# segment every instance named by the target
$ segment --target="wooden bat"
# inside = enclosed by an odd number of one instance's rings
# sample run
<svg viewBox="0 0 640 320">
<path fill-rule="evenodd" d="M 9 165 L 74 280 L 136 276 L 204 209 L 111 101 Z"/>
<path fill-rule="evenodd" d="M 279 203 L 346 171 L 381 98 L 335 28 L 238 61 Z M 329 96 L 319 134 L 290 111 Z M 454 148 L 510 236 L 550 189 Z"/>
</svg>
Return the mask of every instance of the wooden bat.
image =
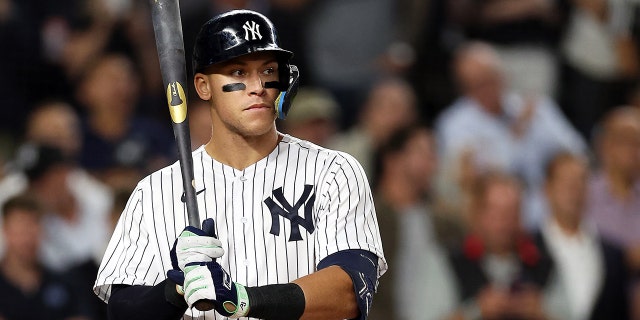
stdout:
<svg viewBox="0 0 640 320">
<path fill-rule="evenodd" d="M 198 210 L 194 183 L 193 162 L 191 150 L 191 143 L 187 111 L 187 94 L 185 56 L 181 19 L 178 0 L 150 0 L 152 19 L 163 84 L 166 88 L 167 101 L 172 121 L 172 125 L 177 146 L 182 178 L 189 225 L 194 227 L 201 228 L 201 222 Z M 204 311 L 213 309 L 213 303 L 201 299 L 194 304 L 197 310 Z"/>
</svg>

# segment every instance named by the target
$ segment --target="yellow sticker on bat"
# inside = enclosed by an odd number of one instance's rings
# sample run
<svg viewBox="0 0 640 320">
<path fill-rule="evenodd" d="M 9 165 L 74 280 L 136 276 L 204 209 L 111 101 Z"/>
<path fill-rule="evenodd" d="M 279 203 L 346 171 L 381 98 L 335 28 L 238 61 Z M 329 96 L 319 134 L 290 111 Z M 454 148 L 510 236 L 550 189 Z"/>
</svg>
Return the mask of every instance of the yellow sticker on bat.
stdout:
<svg viewBox="0 0 640 320">
<path fill-rule="evenodd" d="M 179 82 L 173 82 L 168 84 L 167 89 L 167 100 L 172 120 L 175 123 L 182 123 L 186 119 L 187 115 L 187 103 L 185 95 L 183 88 Z"/>
</svg>

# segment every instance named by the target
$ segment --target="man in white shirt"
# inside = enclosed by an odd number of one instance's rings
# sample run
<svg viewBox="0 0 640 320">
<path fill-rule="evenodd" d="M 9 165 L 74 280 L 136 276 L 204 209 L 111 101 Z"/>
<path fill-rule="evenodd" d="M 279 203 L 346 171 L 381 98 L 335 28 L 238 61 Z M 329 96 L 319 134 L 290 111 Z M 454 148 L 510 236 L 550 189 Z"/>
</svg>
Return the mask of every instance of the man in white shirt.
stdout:
<svg viewBox="0 0 640 320">
<path fill-rule="evenodd" d="M 542 96 L 522 96 L 510 91 L 507 81 L 503 73 L 502 63 L 493 48 L 483 43 L 471 43 L 457 51 L 454 63 L 455 77 L 462 95 L 440 115 L 436 122 L 436 129 L 443 168 L 439 186 L 440 192 L 445 193 L 456 202 L 463 197 L 468 186 L 473 184 L 474 177 L 481 172 L 489 170 L 502 170 L 521 177 L 524 181 L 528 191 L 536 190 L 543 180 L 543 165 L 551 154 L 560 149 L 581 152 L 585 149 L 585 144 L 581 137 L 565 118 L 556 104 L 550 98 Z"/>
<path fill-rule="evenodd" d="M 571 319 L 577 320 L 590 319 L 628 319 L 628 303 L 626 295 L 626 270 L 621 250 L 608 242 L 598 234 L 595 227 L 583 219 L 584 205 L 588 173 L 587 160 L 563 151 L 554 156 L 547 167 L 547 177 L 545 185 L 545 195 L 549 204 L 550 214 L 541 228 L 538 238 L 539 246 L 550 255 L 556 268 L 556 273 L 560 280 L 560 284 L 567 298 Z"/>
</svg>

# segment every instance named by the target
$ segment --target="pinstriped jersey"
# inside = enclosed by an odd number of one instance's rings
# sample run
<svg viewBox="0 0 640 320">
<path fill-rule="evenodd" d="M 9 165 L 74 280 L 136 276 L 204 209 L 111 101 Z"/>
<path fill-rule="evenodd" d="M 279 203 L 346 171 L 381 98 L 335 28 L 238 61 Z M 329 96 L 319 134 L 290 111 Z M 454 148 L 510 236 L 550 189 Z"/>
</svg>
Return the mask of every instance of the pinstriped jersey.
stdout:
<svg viewBox="0 0 640 320">
<path fill-rule="evenodd" d="M 372 196 L 366 176 L 360 164 L 350 155 L 321 147 L 285 134 L 269 155 L 243 170 L 239 170 L 216 161 L 201 147 L 193 152 L 194 173 L 197 202 L 201 219 L 214 218 L 215 230 L 225 249 L 225 254 L 217 260 L 235 281 L 246 286 L 286 283 L 314 272 L 318 263 L 327 256 L 341 250 L 358 249 L 370 251 L 378 256 L 378 277 L 387 270 L 382 247 Z M 164 280 L 171 265 L 169 252 L 175 239 L 188 223 L 179 163 L 175 163 L 142 179 L 132 193 L 115 229 L 99 269 L 94 291 L 103 300 L 108 301 L 112 284 L 143 285 L 154 285 Z M 193 308 L 187 310 L 184 319 L 226 319 L 212 311 L 204 313 Z"/>
</svg>

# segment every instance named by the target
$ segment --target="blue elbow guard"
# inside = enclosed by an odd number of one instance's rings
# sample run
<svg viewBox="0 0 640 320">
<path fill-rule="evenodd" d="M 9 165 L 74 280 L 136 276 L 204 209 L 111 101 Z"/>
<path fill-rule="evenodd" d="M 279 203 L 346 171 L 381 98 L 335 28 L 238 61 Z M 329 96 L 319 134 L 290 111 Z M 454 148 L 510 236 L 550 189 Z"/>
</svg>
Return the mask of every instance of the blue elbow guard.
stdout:
<svg viewBox="0 0 640 320">
<path fill-rule="evenodd" d="M 324 258 L 318 265 L 318 270 L 334 265 L 340 266 L 350 277 L 352 280 L 360 313 L 358 320 L 362 320 L 366 319 L 372 303 L 373 295 L 376 291 L 377 283 L 378 256 L 373 253 L 363 250 L 343 250 L 330 255 Z"/>
</svg>

